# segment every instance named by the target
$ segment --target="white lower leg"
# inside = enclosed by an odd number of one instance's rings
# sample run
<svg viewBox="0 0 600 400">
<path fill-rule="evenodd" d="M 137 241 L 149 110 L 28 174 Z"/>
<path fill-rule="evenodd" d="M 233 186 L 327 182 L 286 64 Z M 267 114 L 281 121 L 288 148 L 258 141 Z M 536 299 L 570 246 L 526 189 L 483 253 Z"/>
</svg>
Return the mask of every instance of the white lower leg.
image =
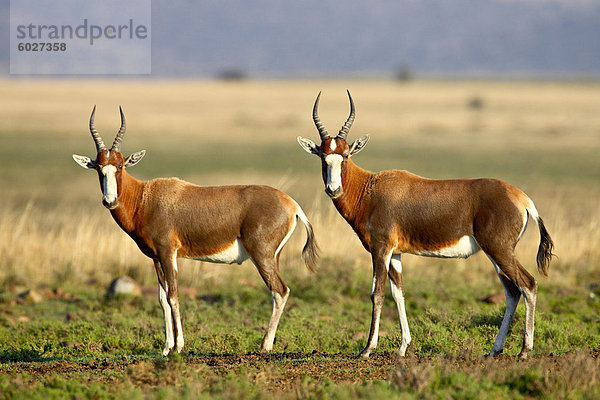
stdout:
<svg viewBox="0 0 600 400">
<path fill-rule="evenodd" d="M 503 319 L 495 341 L 491 350 L 490 355 L 494 356 L 502 353 L 506 338 L 518 304 L 520 298 L 520 294 L 515 295 L 511 295 L 510 291 L 505 287 L 506 307 Z"/>
<path fill-rule="evenodd" d="M 398 287 L 394 281 L 390 278 L 390 288 L 391 294 L 397 305 L 401 331 L 401 346 L 399 350 L 399 355 L 404 357 L 408 346 L 411 342 L 411 337 L 407 319 L 403 289 Z M 400 259 L 400 256 L 391 258 L 390 269 L 395 271 L 398 275 L 402 273 L 402 267 Z"/>
<path fill-rule="evenodd" d="M 363 358 L 367 358 L 370 354 L 370 352 L 376 348 L 378 343 L 380 316 L 382 307 L 383 299 L 378 299 L 375 294 L 377 281 L 376 282 L 376 277 L 373 277 L 372 289 L 371 296 L 373 307 L 372 321 L 370 333 L 368 340 L 366 345 L 360 353 L 359 356 Z"/>
<path fill-rule="evenodd" d="M 279 321 L 281 317 L 286 303 L 290 293 L 290 289 L 288 287 L 284 296 L 282 296 L 278 293 L 272 291 L 272 301 L 273 309 L 269 324 L 261 346 L 261 351 L 272 351 L 274 342 Z"/>
<path fill-rule="evenodd" d="M 374 318 L 373 322 L 374 326 L 372 334 L 369 338 L 368 342 L 359 355 L 364 358 L 368 357 L 372 351 L 377 347 L 378 341 L 381 307 L 379 307 L 378 311 L 375 311 L 376 316 Z"/>
<path fill-rule="evenodd" d="M 178 353 L 183 349 L 184 345 L 184 339 L 181 319 L 178 300 L 172 307 L 175 325 L 177 334 L 176 335 L 176 346 L 175 348 Z"/>
<path fill-rule="evenodd" d="M 522 288 L 526 312 L 525 321 L 525 327 L 523 343 L 523 347 L 521 351 L 521 356 L 524 357 L 527 355 L 527 352 L 533 349 L 534 329 L 535 308 L 536 302 L 536 297 L 537 287 L 534 287 L 534 289 L 530 290 L 526 288 Z"/>
<path fill-rule="evenodd" d="M 170 300 L 171 309 L 172 309 L 173 322 L 175 326 L 176 338 L 175 337 L 176 345 L 175 350 L 179 353 L 183 349 L 184 345 L 183 331 L 182 326 L 179 301 L 178 295 L 174 295 Z M 175 288 L 177 288 L 177 276 L 178 272 L 177 255 L 177 251 L 175 251 L 172 256 L 172 264 L 174 272 L 175 272 L 174 283 Z"/>
<path fill-rule="evenodd" d="M 174 347 L 173 326 L 172 319 L 172 311 L 167 299 L 167 293 L 165 289 L 159 284 L 159 302 L 163 310 L 164 321 L 165 331 L 165 340 L 164 347 L 162 352 L 163 356 L 167 356 L 172 348 Z"/>
</svg>

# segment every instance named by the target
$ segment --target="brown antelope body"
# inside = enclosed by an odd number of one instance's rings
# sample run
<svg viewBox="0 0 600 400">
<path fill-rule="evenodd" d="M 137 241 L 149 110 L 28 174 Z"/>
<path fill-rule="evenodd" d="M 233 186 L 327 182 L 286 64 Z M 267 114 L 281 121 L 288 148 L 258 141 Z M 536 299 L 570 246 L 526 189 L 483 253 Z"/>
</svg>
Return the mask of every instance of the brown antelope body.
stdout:
<svg viewBox="0 0 600 400">
<path fill-rule="evenodd" d="M 313 270 L 316 264 L 317 248 L 311 225 L 299 205 L 287 194 L 267 186 L 230 186 L 202 187 L 174 178 L 161 178 L 148 181 L 137 180 L 126 172 L 125 168 L 135 165 L 146 152 L 141 151 L 124 158 L 120 151 L 120 144 L 125 131 L 125 120 L 121 110 L 121 128 L 111 148 L 107 150 L 94 126 L 95 106 L 90 119 L 90 130 L 96 145 L 97 155 L 95 160 L 82 156 L 74 155 L 75 162 L 86 168 L 98 171 L 103 197 L 102 202 L 110 211 L 117 224 L 134 240 L 142 252 L 153 260 L 159 282 L 159 301 L 163 310 L 165 326 L 165 341 L 163 355 L 167 355 L 174 346 L 179 353 L 184 345 L 178 297 L 177 274 L 177 258 L 182 257 L 220 263 L 241 263 L 248 258 L 252 260 L 272 294 L 273 311 L 260 351 L 272 351 L 277 326 L 290 292 L 279 273 L 279 254 L 295 228 L 297 218 L 303 222 L 307 231 L 307 241 L 302 254 L 308 268 Z"/>
<path fill-rule="evenodd" d="M 373 265 L 373 283 L 371 297 L 373 305 L 371 326 L 368 342 L 359 355 L 366 358 L 377 345 L 380 314 L 384 297 L 386 275 L 390 278 L 391 293 L 397 305 L 401 329 L 401 344 L 399 355 L 404 356 L 411 339 L 405 311 L 401 257 L 402 253 L 445 258 L 466 258 L 482 249 L 489 257 L 504 287 L 506 298 L 506 310 L 496 339 L 489 355 L 500 355 L 521 294 L 524 298 L 526 315 L 523 345 L 520 355 L 523 359 L 533 347 L 534 319 L 537 288 L 536 280 L 517 260 L 514 249 L 525 229 L 530 216 L 538 224 L 541 240 L 537 256 L 538 269 L 541 275 L 546 276 L 553 249 L 553 243 L 531 199 L 515 187 L 496 179 L 467 179 L 437 180 L 427 179 L 402 170 L 391 170 L 374 173 L 363 169 L 354 164 L 350 157 L 363 149 L 368 140 L 367 134 L 348 145 L 346 138 L 355 116 L 354 104 L 348 91 L 351 108 L 350 116 L 336 137 L 330 137 L 317 115 L 320 92 L 313 107 L 313 118 L 321 138 L 320 146 L 305 138 L 297 137 L 300 144 L 307 152 L 320 156 L 326 193 L 331 197 L 336 208 L 356 232 L 366 250 L 371 253 Z"/>
</svg>

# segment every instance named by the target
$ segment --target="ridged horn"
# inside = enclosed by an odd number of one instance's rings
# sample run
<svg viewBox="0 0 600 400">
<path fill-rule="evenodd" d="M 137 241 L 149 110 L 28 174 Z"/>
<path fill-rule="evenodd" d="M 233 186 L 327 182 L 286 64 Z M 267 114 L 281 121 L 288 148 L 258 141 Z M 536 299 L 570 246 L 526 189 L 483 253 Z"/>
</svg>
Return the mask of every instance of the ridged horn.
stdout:
<svg viewBox="0 0 600 400">
<path fill-rule="evenodd" d="M 346 138 L 353 123 L 355 118 L 355 108 L 353 100 L 350 94 L 349 90 L 347 90 L 348 95 L 350 103 L 350 113 L 348 118 L 340 130 L 337 136 L 338 137 L 344 140 L 346 140 Z"/>
<path fill-rule="evenodd" d="M 322 123 L 318 115 L 318 108 L 321 92 L 319 92 L 313 107 L 313 120 L 318 130 L 321 140 L 322 141 L 330 137 L 326 129 Z"/>
<path fill-rule="evenodd" d="M 92 111 L 89 122 L 89 126 L 90 132 L 95 143 L 97 152 L 99 153 L 101 151 L 106 149 L 102 139 L 99 135 L 95 127 L 94 119 L 95 117 L 96 105 L 94 105 L 93 111 Z"/>
<path fill-rule="evenodd" d="M 120 105 L 119 108 L 121 119 L 121 125 L 112 145 L 111 150 L 115 150 L 120 152 L 120 148 L 122 140 L 126 130 L 126 123 L 123 111 Z"/>
</svg>

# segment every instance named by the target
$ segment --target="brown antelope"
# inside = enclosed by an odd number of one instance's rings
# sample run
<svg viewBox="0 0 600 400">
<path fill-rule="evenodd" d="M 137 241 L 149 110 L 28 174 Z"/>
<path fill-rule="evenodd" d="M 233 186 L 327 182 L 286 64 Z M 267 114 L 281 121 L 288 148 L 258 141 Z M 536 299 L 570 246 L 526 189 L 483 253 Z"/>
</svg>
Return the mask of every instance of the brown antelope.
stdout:
<svg viewBox="0 0 600 400">
<path fill-rule="evenodd" d="M 373 266 L 372 301 L 372 318 L 368 342 L 359 355 L 366 358 L 377 345 L 380 315 L 384 297 L 386 275 L 390 277 L 391 294 L 397 305 L 401 330 L 401 344 L 399 355 L 404 356 L 411 339 L 405 311 L 401 257 L 402 253 L 445 258 L 466 258 L 482 249 L 489 257 L 504 287 L 506 298 L 506 310 L 496 339 L 489 355 L 500 355 L 521 294 L 524 298 L 526 313 L 524 337 L 520 357 L 525 358 L 533 346 L 534 321 L 537 287 L 535 278 L 524 269 L 515 256 L 514 249 L 525 229 L 530 216 L 537 222 L 541 236 L 537 257 L 538 271 L 545 277 L 552 255 L 553 243 L 531 199 L 518 189 L 504 182 L 493 179 L 467 179 L 437 180 L 427 179 L 402 170 L 391 170 L 374 173 L 358 167 L 350 158 L 365 147 L 370 136 L 364 135 L 349 145 L 346 139 L 355 117 L 354 103 L 348 91 L 351 111 L 348 118 L 336 137 L 330 137 L 318 115 L 319 93 L 313 106 L 313 119 L 320 135 L 320 147 L 307 138 L 297 137 L 299 144 L 308 152 L 320 157 L 325 190 L 339 212 L 352 227 L 366 249 L 371 253 Z"/>
<path fill-rule="evenodd" d="M 277 326 L 290 292 L 280 275 L 279 268 L 280 252 L 295 229 L 297 218 L 306 226 L 307 238 L 302 255 L 307 267 L 312 271 L 316 265 L 318 249 L 311 225 L 299 205 L 287 194 L 267 186 L 226 186 L 202 187 L 174 178 L 161 178 L 142 182 L 128 174 L 125 169 L 138 163 L 145 154 L 145 149 L 124 158 L 119 149 L 127 126 L 121 109 L 121 126 L 110 149 L 106 148 L 94 125 L 95 106 L 90 118 L 89 128 L 97 150 L 96 160 L 73 154 L 74 160 L 85 169 L 96 169 L 100 181 L 103 205 L 109 209 L 115 221 L 136 243 L 142 252 L 153 260 L 158 279 L 160 305 L 163 309 L 165 328 L 165 341 L 163 355 L 167 355 L 173 347 L 180 353 L 184 344 L 178 297 L 177 277 L 178 273 L 177 258 L 181 257 L 218 263 L 239 264 L 250 257 L 272 294 L 273 311 L 260 350 L 272 351 Z"/>
</svg>

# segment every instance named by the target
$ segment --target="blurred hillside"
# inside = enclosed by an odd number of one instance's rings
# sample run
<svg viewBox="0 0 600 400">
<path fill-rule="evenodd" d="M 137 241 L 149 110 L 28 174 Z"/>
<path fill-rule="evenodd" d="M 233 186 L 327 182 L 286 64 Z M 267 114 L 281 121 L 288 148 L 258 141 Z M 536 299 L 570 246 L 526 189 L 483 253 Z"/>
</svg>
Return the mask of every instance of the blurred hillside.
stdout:
<svg viewBox="0 0 600 400">
<path fill-rule="evenodd" d="M 273 0 L 187 1 L 152 0 L 153 75 L 161 77 L 178 76 L 211 77 L 224 73 L 239 72 L 256 77 L 331 77 L 341 74 L 345 76 L 392 76 L 403 68 L 415 73 L 436 76 L 551 77 L 600 76 L 600 2 L 593 0 L 411 0 L 406 1 L 378 0 L 363 2 L 308 0 L 297 2 L 282 2 Z M 8 72 L 8 1 L 0 3 L 0 36 L 4 38 L 0 45 L 2 73 Z"/>
</svg>

